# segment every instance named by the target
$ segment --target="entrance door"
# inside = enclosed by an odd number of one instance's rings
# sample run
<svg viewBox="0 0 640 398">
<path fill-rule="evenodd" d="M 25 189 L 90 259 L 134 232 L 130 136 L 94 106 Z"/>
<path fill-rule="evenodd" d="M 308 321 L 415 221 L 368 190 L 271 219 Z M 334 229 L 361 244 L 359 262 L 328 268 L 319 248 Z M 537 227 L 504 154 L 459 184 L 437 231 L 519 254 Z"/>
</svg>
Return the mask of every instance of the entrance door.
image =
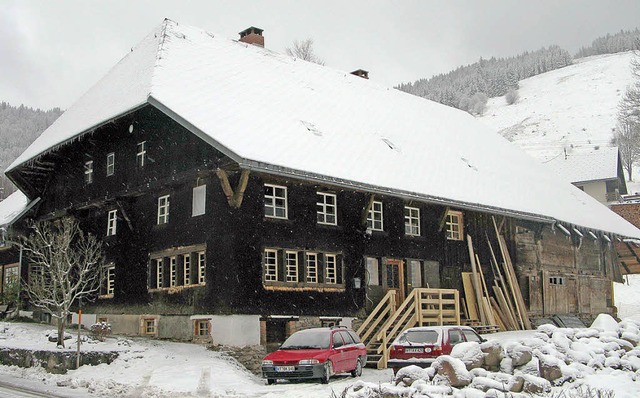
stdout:
<svg viewBox="0 0 640 398">
<path fill-rule="evenodd" d="M 390 290 L 396 290 L 396 301 L 399 305 L 405 298 L 405 291 L 404 268 L 404 262 L 399 259 L 384 259 L 383 266 L 383 279 L 384 277 L 383 285 L 385 293 Z"/>
</svg>

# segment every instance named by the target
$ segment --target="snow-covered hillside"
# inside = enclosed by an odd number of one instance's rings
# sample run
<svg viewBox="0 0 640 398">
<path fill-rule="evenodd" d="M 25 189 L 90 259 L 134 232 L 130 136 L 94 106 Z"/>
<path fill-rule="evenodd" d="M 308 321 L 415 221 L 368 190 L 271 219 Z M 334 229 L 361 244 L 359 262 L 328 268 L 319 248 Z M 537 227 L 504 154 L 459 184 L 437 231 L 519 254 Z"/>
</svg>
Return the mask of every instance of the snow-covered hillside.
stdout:
<svg viewBox="0 0 640 398">
<path fill-rule="evenodd" d="M 549 72 L 521 81 L 519 90 L 520 98 L 518 102 L 508 106 L 504 97 L 493 98 L 489 100 L 486 111 L 480 120 L 501 133 L 504 137 L 513 142 L 536 158 L 545 159 L 559 155 L 565 147 L 570 151 L 571 145 L 579 147 L 600 145 L 605 146 L 609 144 L 616 121 L 617 105 L 626 88 L 633 80 L 630 66 L 631 52 L 597 56 L 576 60 L 574 65 Z"/>
</svg>

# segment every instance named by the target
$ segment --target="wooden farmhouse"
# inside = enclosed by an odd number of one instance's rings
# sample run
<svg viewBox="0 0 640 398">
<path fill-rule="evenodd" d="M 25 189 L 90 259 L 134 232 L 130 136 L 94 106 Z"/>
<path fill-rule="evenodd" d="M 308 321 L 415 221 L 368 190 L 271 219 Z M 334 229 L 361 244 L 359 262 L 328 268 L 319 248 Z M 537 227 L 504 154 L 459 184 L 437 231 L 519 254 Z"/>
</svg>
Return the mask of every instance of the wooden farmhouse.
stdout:
<svg viewBox="0 0 640 398">
<path fill-rule="evenodd" d="M 9 167 L 6 174 L 33 203 L 27 217 L 37 220 L 74 216 L 85 229 L 103 237 L 110 265 L 103 270 L 106 277 L 100 297 L 83 311 L 92 319 L 107 319 L 115 333 L 181 339 L 203 339 L 226 345 L 276 344 L 296 329 L 340 323 L 359 328 L 367 341 L 381 338 L 380 327 L 398 311 L 404 311 L 403 326 L 433 322 L 472 322 L 490 324 L 509 301 L 517 322 L 560 314 L 590 316 L 602 312 L 616 313 L 612 299 L 612 281 L 620 276 L 619 267 L 611 242 L 620 237 L 640 238 L 640 231 L 579 189 L 563 181 L 468 114 L 379 84 L 370 80 L 264 49 L 261 29 L 249 28 L 238 42 L 166 19 L 74 104 Z M 520 299 L 494 297 L 494 285 L 502 292 L 517 288 Z M 361 328 L 362 323 L 375 326 L 376 333 Z M 28 262 L 23 263 L 23 278 L 28 278 Z M 512 273 L 497 272 L 509 263 Z M 479 286 L 481 272 L 487 288 Z M 478 307 L 470 308 L 472 294 Z"/>
</svg>

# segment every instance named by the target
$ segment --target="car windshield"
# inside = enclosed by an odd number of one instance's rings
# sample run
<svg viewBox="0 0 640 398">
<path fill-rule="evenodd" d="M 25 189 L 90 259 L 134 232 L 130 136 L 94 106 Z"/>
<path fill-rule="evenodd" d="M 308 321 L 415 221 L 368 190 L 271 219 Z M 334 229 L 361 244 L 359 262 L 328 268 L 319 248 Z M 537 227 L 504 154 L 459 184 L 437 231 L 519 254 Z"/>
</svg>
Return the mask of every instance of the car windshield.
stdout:
<svg viewBox="0 0 640 398">
<path fill-rule="evenodd" d="M 281 349 L 295 350 L 296 349 L 327 349 L 330 345 L 330 333 L 325 330 L 309 330 L 297 332 L 292 335 L 282 344 Z"/>
<path fill-rule="evenodd" d="M 438 340 L 438 334 L 436 331 L 428 330 L 410 330 L 401 335 L 398 339 L 398 343 L 419 344 L 436 344 Z"/>
</svg>

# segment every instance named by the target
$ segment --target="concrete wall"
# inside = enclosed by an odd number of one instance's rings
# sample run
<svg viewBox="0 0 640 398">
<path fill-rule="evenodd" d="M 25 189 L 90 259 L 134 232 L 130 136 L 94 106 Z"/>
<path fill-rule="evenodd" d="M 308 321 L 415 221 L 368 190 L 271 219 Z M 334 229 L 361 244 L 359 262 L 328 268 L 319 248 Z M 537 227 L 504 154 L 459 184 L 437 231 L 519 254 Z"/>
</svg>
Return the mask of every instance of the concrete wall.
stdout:
<svg viewBox="0 0 640 398">
<path fill-rule="evenodd" d="M 211 316 L 212 332 L 212 337 L 213 343 L 218 344 L 235 346 L 256 345 L 260 345 L 260 316 L 256 315 L 233 315 L 223 316 Z"/>
<path fill-rule="evenodd" d="M 190 340 L 194 338 L 194 332 L 192 322 L 193 322 L 188 315 L 177 315 L 175 316 L 161 316 L 158 320 L 158 324 L 157 337 L 161 338 L 185 340 Z"/>
</svg>

